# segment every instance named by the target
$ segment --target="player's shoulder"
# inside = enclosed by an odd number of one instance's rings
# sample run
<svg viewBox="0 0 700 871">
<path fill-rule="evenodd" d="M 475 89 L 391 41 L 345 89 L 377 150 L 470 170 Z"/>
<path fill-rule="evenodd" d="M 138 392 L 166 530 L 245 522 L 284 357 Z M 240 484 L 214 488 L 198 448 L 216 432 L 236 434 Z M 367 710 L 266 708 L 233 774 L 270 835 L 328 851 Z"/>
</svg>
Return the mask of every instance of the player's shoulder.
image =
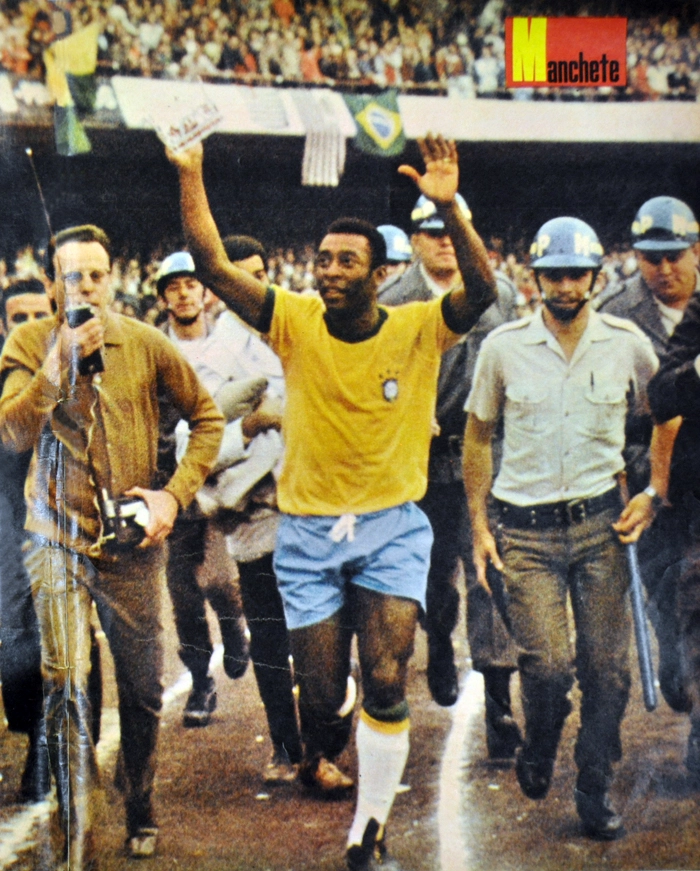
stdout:
<svg viewBox="0 0 700 871">
<path fill-rule="evenodd" d="M 268 287 L 274 295 L 275 305 L 280 304 L 293 307 L 310 308 L 324 308 L 323 302 L 319 293 L 314 289 L 307 289 L 300 292 L 293 291 L 287 288 L 273 284 Z"/>
</svg>

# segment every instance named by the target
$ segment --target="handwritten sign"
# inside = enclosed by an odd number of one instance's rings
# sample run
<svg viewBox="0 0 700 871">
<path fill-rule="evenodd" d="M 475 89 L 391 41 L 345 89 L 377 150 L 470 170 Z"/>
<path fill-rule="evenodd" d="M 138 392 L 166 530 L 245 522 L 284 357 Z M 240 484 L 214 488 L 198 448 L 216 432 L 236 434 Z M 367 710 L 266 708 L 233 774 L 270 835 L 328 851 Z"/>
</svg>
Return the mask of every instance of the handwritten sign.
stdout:
<svg viewBox="0 0 700 871">
<path fill-rule="evenodd" d="M 183 150 L 203 140 L 221 124 L 223 117 L 216 105 L 203 94 L 203 102 L 196 105 L 171 104 L 161 116 L 153 121 L 153 125 L 159 137 L 168 148 L 175 153 Z"/>
</svg>

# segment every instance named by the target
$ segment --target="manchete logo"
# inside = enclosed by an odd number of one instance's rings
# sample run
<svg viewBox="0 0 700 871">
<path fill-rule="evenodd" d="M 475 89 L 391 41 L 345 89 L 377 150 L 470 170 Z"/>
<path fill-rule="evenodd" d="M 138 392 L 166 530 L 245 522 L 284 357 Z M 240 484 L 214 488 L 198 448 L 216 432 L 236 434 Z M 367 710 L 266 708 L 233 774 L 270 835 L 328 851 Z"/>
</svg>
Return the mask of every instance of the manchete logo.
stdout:
<svg viewBox="0 0 700 871">
<path fill-rule="evenodd" d="M 506 19 L 506 83 L 508 87 L 619 87 L 627 84 L 626 61 L 626 45 L 627 19 L 615 17 L 606 18 L 538 17 L 515 17 Z"/>
</svg>

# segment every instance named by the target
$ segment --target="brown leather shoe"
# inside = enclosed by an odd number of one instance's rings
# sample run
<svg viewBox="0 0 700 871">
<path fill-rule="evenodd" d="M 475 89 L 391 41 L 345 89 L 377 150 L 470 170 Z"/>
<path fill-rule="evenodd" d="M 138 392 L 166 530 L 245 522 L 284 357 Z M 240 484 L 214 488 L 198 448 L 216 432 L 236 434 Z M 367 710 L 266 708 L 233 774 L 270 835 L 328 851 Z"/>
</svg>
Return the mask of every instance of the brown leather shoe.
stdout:
<svg viewBox="0 0 700 871">
<path fill-rule="evenodd" d="M 344 773 L 333 763 L 324 757 L 302 762 L 299 772 L 299 778 L 306 787 L 318 793 L 324 797 L 339 797 L 345 794 L 354 787 L 354 781 Z"/>
</svg>

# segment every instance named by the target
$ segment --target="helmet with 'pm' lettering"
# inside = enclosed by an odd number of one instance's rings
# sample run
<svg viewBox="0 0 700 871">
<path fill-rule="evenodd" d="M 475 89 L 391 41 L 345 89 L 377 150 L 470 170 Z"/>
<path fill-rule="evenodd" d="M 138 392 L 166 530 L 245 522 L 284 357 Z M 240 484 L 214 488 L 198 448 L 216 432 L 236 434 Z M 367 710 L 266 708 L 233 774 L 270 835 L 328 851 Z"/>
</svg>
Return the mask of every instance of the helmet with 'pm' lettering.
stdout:
<svg viewBox="0 0 700 871">
<path fill-rule="evenodd" d="M 694 214 L 687 204 L 680 200 L 669 196 L 659 196 L 646 201 L 639 209 L 632 225 L 633 248 L 642 251 L 669 251 L 686 249 L 697 242 L 699 237 L 699 226 Z"/>
<path fill-rule="evenodd" d="M 576 268 L 598 270 L 602 264 L 603 248 L 594 230 L 582 220 L 572 217 L 559 217 L 546 222 L 540 227 L 530 248 L 531 266 L 534 270 L 543 269 Z"/>
</svg>

